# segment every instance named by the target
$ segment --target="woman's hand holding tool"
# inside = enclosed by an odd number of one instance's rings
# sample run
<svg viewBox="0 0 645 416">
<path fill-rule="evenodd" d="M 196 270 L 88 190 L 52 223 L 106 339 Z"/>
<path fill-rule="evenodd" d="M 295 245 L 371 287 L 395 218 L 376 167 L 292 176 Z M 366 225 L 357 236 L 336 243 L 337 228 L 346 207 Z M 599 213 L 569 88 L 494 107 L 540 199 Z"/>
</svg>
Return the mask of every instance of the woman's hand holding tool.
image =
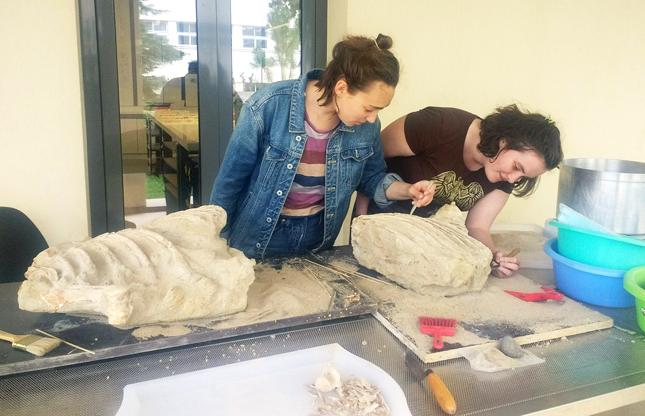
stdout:
<svg viewBox="0 0 645 416">
<path fill-rule="evenodd" d="M 507 254 L 504 254 L 500 251 L 496 251 L 493 256 L 493 260 L 491 262 L 492 273 L 497 277 L 502 278 L 506 278 L 511 276 L 511 274 L 519 269 L 519 261 L 515 256 L 520 253 L 520 249 L 516 248 Z"/>
<path fill-rule="evenodd" d="M 423 180 L 411 185 L 409 190 L 412 201 L 412 208 L 409 215 L 412 215 L 417 207 L 421 207 L 426 206 L 432 202 L 436 189 L 436 185 L 433 181 Z"/>
</svg>

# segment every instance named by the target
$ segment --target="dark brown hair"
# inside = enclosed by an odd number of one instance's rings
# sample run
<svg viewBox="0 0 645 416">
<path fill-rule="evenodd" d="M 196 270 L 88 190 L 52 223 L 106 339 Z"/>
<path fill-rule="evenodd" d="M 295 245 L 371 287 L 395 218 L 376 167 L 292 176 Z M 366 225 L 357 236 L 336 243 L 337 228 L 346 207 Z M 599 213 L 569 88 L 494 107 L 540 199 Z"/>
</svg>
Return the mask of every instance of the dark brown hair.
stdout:
<svg viewBox="0 0 645 416">
<path fill-rule="evenodd" d="M 530 150 L 534 151 L 544 159 L 545 167 L 549 170 L 556 168 L 563 161 L 563 153 L 560 138 L 560 132 L 552 119 L 540 114 L 521 111 L 516 104 L 498 108 L 494 112 L 481 121 L 480 142 L 477 146 L 478 150 L 488 157 L 494 159 L 500 154 L 500 141 L 505 139 L 506 149 L 522 151 Z M 538 182 L 539 177 L 533 178 L 523 177 L 513 185 L 515 195 L 520 197 L 530 195 L 534 190 Z"/>
<path fill-rule="evenodd" d="M 328 64 L 320 80 L 316 83 L 316 87 L 324 91 L 320 98 L 321 105 L 325 105 L 331 102 L 335 85 L 341 79 L 345 79 L 351 92 L 365 89 L 372 81 L 381 81 L 390 86 L 395 87 L 399 79 L 399 63 L 397 59 L 389 50 L 392 45 L 392 39 L 388 36 L 379 33 L 376 39 L 359 36 L 350 36 L 335 45 L 332 52 L 332 59 Z"/>
</svg>

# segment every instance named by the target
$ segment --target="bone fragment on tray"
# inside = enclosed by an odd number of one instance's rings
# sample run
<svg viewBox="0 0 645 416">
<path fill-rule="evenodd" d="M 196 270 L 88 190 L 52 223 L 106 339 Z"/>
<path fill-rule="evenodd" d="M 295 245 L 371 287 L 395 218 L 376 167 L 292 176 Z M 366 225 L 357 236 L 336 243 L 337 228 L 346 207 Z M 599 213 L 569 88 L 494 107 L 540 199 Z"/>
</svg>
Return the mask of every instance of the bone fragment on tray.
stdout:
<svg viewBox="0 0 645 416">
<path fill-rule="evenodd" d="M 315 410 L 312 416 L 390 416 L 390 410 L 379 389 L 362 378 L 349 378 L 343 381 L 340 374 L 333 365 L 329 364 L 323 368 L 322 373 L 309 388 L 310 391 L 315 398 L 314 402 Z"/>
</svg>

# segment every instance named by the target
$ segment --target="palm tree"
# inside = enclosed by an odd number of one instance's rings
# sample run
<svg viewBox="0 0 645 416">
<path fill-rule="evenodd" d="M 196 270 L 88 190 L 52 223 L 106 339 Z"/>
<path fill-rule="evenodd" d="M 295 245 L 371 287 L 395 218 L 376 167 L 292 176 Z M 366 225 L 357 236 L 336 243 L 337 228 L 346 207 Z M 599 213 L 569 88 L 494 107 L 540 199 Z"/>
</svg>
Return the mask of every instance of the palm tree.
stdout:
<svg viewBox="0 0 645 416">
<path fill-rule="evenodd" d="M 266 70 L 266 77 L 267 82 L 271 82 L 271 72 L 266 69 L 272 66 L 275 64 L 275 59 L 271 57 L 267 58 L 265 50 L 261 48 L 257 47 L 253 49 L 253 60 L 250 65 L 254 68 L 260 69 L 260 83 L 264 83 L 264 75 Z"/>
<path fill-rule="evenodd" d="M 268 20 L 270 33 L 275 45 L 274 51 L 281 69 L 281 73 L 282 79 L 288 79 L 292 77 L 292 71 L 299 63 L 295 62 L 295 53 L 300 45 L 300 0 L 271 0 L 269 7 Z"/>
</svg>

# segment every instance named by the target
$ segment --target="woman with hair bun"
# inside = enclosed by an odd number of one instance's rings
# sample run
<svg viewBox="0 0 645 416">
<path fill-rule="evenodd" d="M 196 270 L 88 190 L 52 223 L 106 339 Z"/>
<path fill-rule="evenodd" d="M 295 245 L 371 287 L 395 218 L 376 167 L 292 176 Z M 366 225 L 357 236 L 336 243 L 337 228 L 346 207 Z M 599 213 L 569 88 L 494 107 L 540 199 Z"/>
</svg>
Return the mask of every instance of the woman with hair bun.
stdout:
<svg viewBox="0 0 645 416">
<path fill-rule="evenodd" d="M 376 39 L 359 36 L 348 37 L 334 46 L 331 60 L 324 70 L 312 70 L 297 80 L 276 82 L 255 93 L 243 106 L 213 187 L 210 202 L 224 208 L 227 213 L 227 224 L 223 232 L 230 246 L 240 249 L 250 258 L 294 255 L 331 247 L 338 234 L 349 207 L 351 195 L 356 190 L 373 199 L 378 206 L 386 207 L 396 200 L 412 199 L 414 204 L 421 207 L 431 202 L 433 193 L 432 183 L 422 179 L 412 185 L 404 182 L 395 174 L 386 174 L 377 113 L 391 103 L 399 77 L 399 63 L 390 50 L 392 38 L 380 34 Z"/>
<path fill-rule="evenodd" d="M 490 235 L 491 225 L 508 200 L 511 193 L 520 197 L 529 195 L 534 190 L 540 175 L 557 167 L 563 159 L 559 130 L 551 119 L 540 114 L 522 111 L 514 104 L 499 109 L 482 119 L 469 112 L 455 108 L 427 107 L 397 119 L 383 130 L 382 137 L 388 172 L 396 173 L 408 181 L 431 179 L 437 188 L 431 205 L 415 211 L 416 215 L 429 216 L 441 206 L 453 202 L 463 211 L 467 211 L 466 226 L 470 235 L 489 247 L 493 254 L 493 273 L 499 277 L 508 277 L 520 267 L 516 257 L 509 256 L 497 249 Z M 384 208 L 376 206 L 365 196 L 358 195 L 354 215 L 383 212 L 410 212 L 410 203 L 396 203 Z"/>
</svg>

